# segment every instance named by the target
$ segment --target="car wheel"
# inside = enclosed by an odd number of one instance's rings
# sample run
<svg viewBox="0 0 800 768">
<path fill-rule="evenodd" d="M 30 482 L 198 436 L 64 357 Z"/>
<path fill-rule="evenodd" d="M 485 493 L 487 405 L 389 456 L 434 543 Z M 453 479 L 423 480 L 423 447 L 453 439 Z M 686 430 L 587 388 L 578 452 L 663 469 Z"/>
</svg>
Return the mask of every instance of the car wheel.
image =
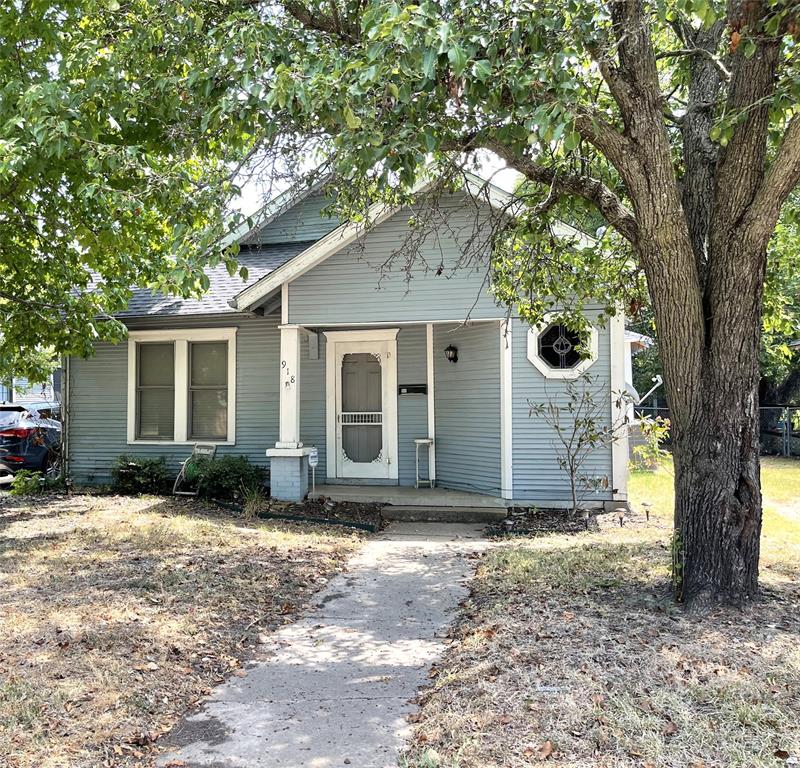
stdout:
<svg viewBox="0 0 800 768">
<path fill-rule="evenodd" d="M 61 473 L 61 467 L 60 456 L 56 455 L 55 456 L 48 454 L 43 461 L 42 470 L 43 473 L 48 480 L 54 480 L 58 479 Z"/>
</svg>

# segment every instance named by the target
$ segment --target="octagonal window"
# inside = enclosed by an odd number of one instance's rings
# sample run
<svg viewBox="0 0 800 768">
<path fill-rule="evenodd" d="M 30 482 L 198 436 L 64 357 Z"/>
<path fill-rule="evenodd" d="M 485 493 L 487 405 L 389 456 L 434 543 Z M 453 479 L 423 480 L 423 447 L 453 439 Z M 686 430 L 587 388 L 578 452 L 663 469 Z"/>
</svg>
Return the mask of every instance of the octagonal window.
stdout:
<svg viewBox="0 0 800 768">
<path fill-rule="evenodd" d="M 586 338 L 582 339 L 581 334 L 572 330 L 560 322 L 557 313 L 547 313 L 541 324 L 529 329 L 527 339 L 527 357 L 531 364 L 547 378 L 562 379 L 576 379 L 592 366 L 598 357 L 598 329 L 592 324 L 588 324 Z"/>
<path fill-rule="evenodd" d="M 538 336 L 538 354 L 550 368 L 557 370 L 566 370 L 574 368 L 581 362 L 580 345 L 580 337 L 578 333 L 561 324 L 551 323 Z"/>
</svg>

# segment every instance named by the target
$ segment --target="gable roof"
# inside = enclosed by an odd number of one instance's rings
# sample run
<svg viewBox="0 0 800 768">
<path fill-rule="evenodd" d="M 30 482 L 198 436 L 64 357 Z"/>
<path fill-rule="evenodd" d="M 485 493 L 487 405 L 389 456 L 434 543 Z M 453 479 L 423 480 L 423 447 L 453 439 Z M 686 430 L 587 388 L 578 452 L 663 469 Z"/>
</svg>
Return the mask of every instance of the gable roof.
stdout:
<svg viewBox="0 0 800 768">
<path fill-rule="evenodd" d="M 236 242 L 243 244 L 257 242 L 256 237 L 259 232 L 279 217 L 310 196 L 322 190 L 325 185 L 331 178 L 331 174 L 323 174 L 313 183 L 299 183 L 292 186 L 268 201 L 257 211 L 252 215 L 248 217 L 222 240 L 221 247 L 226 247 Z"/>
<path fill-rule="evenodd" d="M 249 273 L 247 282 L 237 273 L 231 276 L 223 263 L 205 270 L 211 282 L 208 291 L 200 298 L 184 298 L 156 293 L 147 289 L 135 289 L 126 309 L 115 316 L 120 317 L 131 317 L 173 315 L 221 314 L 238 311 L 228 302 L 249 283 L 262 279 L 308 248 L 311 243 L 307 241 L 245 248 L 240 251 L 237 258 L 240 266 L 246 267 Z"/>
<path fill-rule="evenodd" d="M 285 282 L 295 279 L 323 261 L 357 240 L 371 228 L 375 227 L 401 210 L 403 206 L 393 206 L 381 201 L 374 204 L 368 208 L 363 221 L 347 221 L 312 244 L 294 259 L 248 286 L 229 301 L 231 307 L 238 311 L 244 311 L 260 303 L 276 291 Z M 506 209 L 513 200 L 513 195 L 471 173 L 465 173 L 465 187 L 469 193 L 475 196 L 483 195 L 492 207 Z M 433 185 L 434 179 L 430 177 L 422 177 L 411 190 L 412 195 L 422 194 Z"/>
<path fill-rule="evenodd" d="M 368 209 L 362 222 L 346 221 L 329 233 L 311 244 L 294 258 L 246 287 L 229 300 L 229 304 L 236 311 L 246 311 L 258 305 L 275 293 L 284 283 L 294 280 L 357 240 L 373 228 L 400 211 L 403 206 L 394 206 L 378 201 Z M 515 195 L 470 172 L 464 172 L 463 190 L 475 198 L 483 200 L 492 207 L 513 216 L 518 205 Z M 557 235 L 576 236 L 586 243 L 593 241 L 589 236 L 573 227 L 559 221 Z M 411 191 L 411 195 L 422 194 L 432 186 L 435 180 L 429 176 L 420 179 Z"/>
</svg>

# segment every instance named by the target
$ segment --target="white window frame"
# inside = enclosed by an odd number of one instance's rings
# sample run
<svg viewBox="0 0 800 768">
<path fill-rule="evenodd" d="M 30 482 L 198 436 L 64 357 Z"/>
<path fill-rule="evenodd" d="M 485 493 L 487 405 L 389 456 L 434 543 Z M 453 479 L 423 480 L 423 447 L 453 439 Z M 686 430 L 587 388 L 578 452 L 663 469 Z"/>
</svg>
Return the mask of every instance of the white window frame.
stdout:
<svg viewBox="0 0 800 768">
<path fill-rule="evenodd" d="M 599 341 L 597 328 L 593 325 L 589 325 L 589 337 L 588 342 L 589 356 L 581 360 L 575 367 L 566 369 L 555 369 L 539 356 L 539 339 L 541 335 L 558 317 L 558 313 L 552 312 L 545 315 L 541 324 L 529 329 L 527 341 L 527 358 L 542 375 L 550 379 L 573 380 L 578 378 L 584 373 L 597 361 L 599 354 Z"/>
<path fill-rule="evenodd" d="M 222 445 L 235 445 L 236 405 L 236 341 L 237 327 L 199 329 L 130 331 L 128 335 L 128 387 L 127 410 L 127 443 L 141 445 L 192 445 L 198 441 L 188 439 L 189 405 L 189 343 L 209 341 L 228 342 L 228 389 L 227 438 L 223 440 L 205 440 L 201 442 Z M 175 344 L 174 363 L 174 390 L 175 394 L 174 433 L 172 440 L 139 439 L 136 435 L 136 388 L 137 342 L 171 342 Z"/>
</svg>

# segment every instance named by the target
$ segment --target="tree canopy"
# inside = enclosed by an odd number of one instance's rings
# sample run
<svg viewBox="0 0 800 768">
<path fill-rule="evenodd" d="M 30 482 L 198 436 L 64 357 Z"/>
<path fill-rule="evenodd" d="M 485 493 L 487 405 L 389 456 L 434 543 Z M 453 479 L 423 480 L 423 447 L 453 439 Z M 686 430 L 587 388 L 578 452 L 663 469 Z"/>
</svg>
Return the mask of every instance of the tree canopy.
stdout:
<svg viewBox="0 0 800 768">
<path fill-rule="evenodd" d="M 96 339 L 120 339 L 125 329 L 111 317 L 126 306 L 132 286 L 147 287 L 183 294 L 197 293 L 207 286 L 201 265 L 223 257 L 215 244 L 228 226 L 223 213 L 235 189 L 230 180 L 236 162 L 244 158 L 250 141 L 244 124 L 220 123 L 208 118 L 226 95 L 202 85 L 202 73 L 218 67 L 217 48 L 204 48 L 209 30 L 228 18 L 224 5 L 129 2 L 8 2 L 0 13 L 0 349 L 0 373 L 38 378 L 57 354 L 89 354 Z"/>
<path fill-rule="evenodd" d="M 232 82 L 256 110 L 262 151 L 292 154 L 313 147 L 340 179 L 338 205 L 351 214 L 363 209 L 364 200 L 384 196 L 399 201 L 434 161 L 444 182 L 488 150 L 525 177 L 513 225 L 498 224 L 493 267 L 500 298 L 531 320 L 541 315 L 551 297 L 577 317 L 585 302 L 598 299 L 612 313 L 621 301 L 635 308 L 645 279 L 657 327 L 671 409 L 676 475 L 675 541 L 678 597 L 740 599 L 756 591 L 761 509 L 758 452 L 758 369 L 767 251 L 783 206 L 800 179 L 800 77 L 797 5 L 783 0 L 612 0 L 608 3 L 492 0 L 466 3 L 330 2 L 285 0 L 231 17 L 218 78 Z M 600 217 L 600 249 L 553 237 L 554 221 L 578 210 Z"/>
</svg>

